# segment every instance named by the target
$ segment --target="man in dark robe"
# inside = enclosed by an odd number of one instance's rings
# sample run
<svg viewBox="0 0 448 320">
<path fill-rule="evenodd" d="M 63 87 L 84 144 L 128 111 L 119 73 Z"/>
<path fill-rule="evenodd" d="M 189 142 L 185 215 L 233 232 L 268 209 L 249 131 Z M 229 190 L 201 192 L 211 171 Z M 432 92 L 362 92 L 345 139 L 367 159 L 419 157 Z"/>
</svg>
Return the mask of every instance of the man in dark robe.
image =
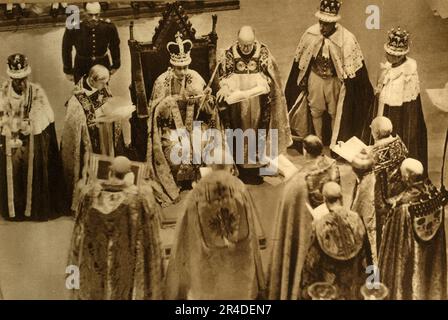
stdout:
<svg viewBox="0 0 448 320">
<path fill-rule="evenodd" d="M 336 299 L 352 300 L 361 298 L 360 289 L 366 282 L 366 269 L 371 263 L 371 256 L 369 243 L 364 225 L 358 213 L 354 212 L 343 207 L 341 187 L 336 182 L 330 182 L 324 185 L 323 192 L 325 203 L 325 210 L 314 210 L 313 219 L 313 229 L 311 237 L 311 244 L 308 250 L 302 272 L 300 290 L 302 299 L 311 299 L 308 289 L 313 283 L 325 282 L 335 286 L 337 291 Z"/>
<path fill-rule="evenodd" d="M 224 57 L 220 63 L 221 68 L 219 85 L 220 89 L 217 94 L 218 101 L 225 101 L 226 110 L 223 117 L 223 121 L 226 127 L 234 130 L 234 136 L 226 138 L 236 140 L 226 142 L 234 147 L 234 159 L 239 168 L 240 178 L 246 183 L 259 184 L 263 182 L 261 168 L 267 165 L 271 159 L 277 158 L 280 154 L 285 153 L 288 146 L 292 143 L 285 98 L 282 89 L 282 84 L 277 64 L 272 54 L 266 45 L 257 40 L 253 29 L 249 26 L 243 26 L 238 32 L 238 41 L 225 51 Z M 247 141 L 242 141 L 247 134 Z"/>
<path fill-rule="evenodd" d="M 128 179 L 128 175 L 132 175 L 130 161 L 124 157 L 116 157 L 111 166 L 110 179 L 104 183 L 91 185 L 89 190 L 83 194 L 77 212 L 69 259 L 69 264 L 79 268 L 79 289 L 74 290 L 74 296 L 79 299 L 94 300 L 134 300 L 163 299 L 162 293 L 163 261 L 159 235 L 158 217 L 160 209 L 149 187 L 138 187 L 132 183 L 134 179 Z"/>
<path fill-rule="evenodd" d="M 54 123 L 54 114 L 45 92 L 40 85 L 30 82 L 27 77 L 31 74 L 31 69 L 25 56 L 21 54 L 14 54 L 9 56 L 7 62 L 8 66 L 7 73 L 10 78 L 0 86 L 0 214 L 5 218 L 11 220 L 46 220 L 55 218 L 67 213 L 64 178 Z"/>
<path fill-rule="evenodd" d="M 445 300 L 447 296 L 447 274 L 446 251 L 444 217 L 444 208 L 447 203 L 446 198 L 429 180 L 424 178 L 424 169 L 422 163 L 417 160 L 408 158 L 401 165 L 401 175 L 406 186 L 404 191 L 397 196 L 388 200 L 391 206 L 385 221 L 383 235 L 379 252 L 379 264 L 381 281 L 389 288 L 389 298 L 393 300 L 433 300 L 438 299 Z"/>
<path fill-rule="evenodd" d="M 401 177 L 400 166 L 402 162 L 408 155 L 408 151 L 401 138 L 397 135 L 393 136 L 393 126 L 390 120 L 385 117 L 377 117 L 372 121 L 371 128 L 373 138 L 375 142 L 372 148 L 372 153 L 374 160 L 375 184 L 375 203 L 377 230 L 377 245 L 379 246 L 385 216 L 389 209 L 386 200 L 397 195 L 405 189 Z"/>
<path fill-rule="evenodd" d="M 361 49 L 354 35 L 341 25 L 336 22 L 340 20 L 339 12 L 341 4 L 336 0 L 321 0 L 320 9 L 316 14 L 319 22 L 308 29 L 301 38 L 296 53 L 285 91 L 289 111 L 290 125 L 294 140 L 301 142 L 309 133 L 314 133 L 322 139 L 325 145 L 333 146 L 339 141 L 345 141 L 354 136 L 365 140 L 369 138 L 369 132 L 363 132 L 365 124 L 369 124 L 371 120 L 366 116 L 373 101 L 373 89 L 370 82 Z M 331 121 L 324 121 L 328 115 Z"/>
<path fill-rule="evenodd" d="M 255 226 L 257 212 L 250 195 L 244 184 L 236 177 L 229 172 L 234 166 L 220 164 L 212 166 L 213 171 L 201 179 L 190 193 L 186 201 L 186 210 L 179 220 L 174 244 L 168 267 L 166 281 L 166 299 L 215 300 L 251 300 L 264 297 L 265 284 L 259 249 L 258 239 Z"/>
<path fill-rule="evenodd" d="M 408 56 L 410 39 L 409 33 L 399 28 L 390 30 L 388 40 L 385 47 L 387 62 L 381 65 L 381 73 L 376 90 L 376 97 L 374 106 L 373 117 L 380 116 L 384 116 L 390 119 L 393 125 L 394 132 L 400 136 L 409 151 L 409 156 L 422 162 L 426 171 L 428 165 L 427 136 L 427 130 L 423 112 L 420 94 L 420 87 L 416 61 Z"/>
</svg>

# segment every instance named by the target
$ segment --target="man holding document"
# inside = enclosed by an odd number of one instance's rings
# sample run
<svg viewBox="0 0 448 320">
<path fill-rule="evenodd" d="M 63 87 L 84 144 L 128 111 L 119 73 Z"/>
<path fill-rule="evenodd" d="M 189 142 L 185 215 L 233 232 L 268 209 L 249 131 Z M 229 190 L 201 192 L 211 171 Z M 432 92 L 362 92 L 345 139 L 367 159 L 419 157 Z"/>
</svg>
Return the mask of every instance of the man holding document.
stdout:
<svg viewBox="0 0 448 320">
<path fill-rule="evenodd" d="M 233 137 L 237 137 L 237 129 L 241 129 L 244 137 L 248 135 L 248 141 L 243 144 L 243 159 L 235 159 L 240 168 L 240 176 L 245 182 L 256 184 L 262 183 L 262 179 L 259 175 L 259 169 L 267 164 L 264 157 L 275 158 L 280 154 L 285 152 L 287 148 L 292 142 L 290 132 L 285 98 L 281 90 L 282 86 L 277 64 L 269 50 L 265 45 L 256 40 L 254 30 L 249 26 L 243 26 L 238 33 L 238 41 L 227 50 L 221 63 L 219 90 L 217 96 L 219 102 L 226 101 L 226 127 L 233 129 L 234 133 Z M 234 158 L 241 150 L 234 150 Z M 256 152 L 252 147 L 256 141 Z"/>
</svg>

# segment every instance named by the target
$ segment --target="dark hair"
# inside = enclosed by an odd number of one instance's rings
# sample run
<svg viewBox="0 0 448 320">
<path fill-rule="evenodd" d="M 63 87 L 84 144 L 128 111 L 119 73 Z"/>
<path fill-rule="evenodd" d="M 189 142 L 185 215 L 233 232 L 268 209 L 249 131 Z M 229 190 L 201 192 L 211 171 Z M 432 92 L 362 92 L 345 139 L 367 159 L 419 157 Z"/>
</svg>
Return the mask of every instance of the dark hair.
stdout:
<svg viewBox="0 0 448 320">
<path fill-rule="evenodd" d="M 322 154 L 323 149 L 323 145 L 322 142 L 319 137 L 318 137 L 314 135 L 309 135 L 303 139 L 303 147 L 306 152 L 312 156 L 316 157 Z"/>
</svg>

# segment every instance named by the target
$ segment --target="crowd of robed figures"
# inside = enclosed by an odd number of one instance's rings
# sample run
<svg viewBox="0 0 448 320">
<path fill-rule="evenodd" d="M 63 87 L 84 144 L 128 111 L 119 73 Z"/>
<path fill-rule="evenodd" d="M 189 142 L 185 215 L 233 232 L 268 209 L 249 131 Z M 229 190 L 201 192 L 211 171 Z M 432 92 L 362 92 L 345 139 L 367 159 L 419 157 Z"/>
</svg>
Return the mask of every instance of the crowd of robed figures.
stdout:
<svg viewBox="0 0 448 320">
<path fill-rule="evenodd" d="M 121 114 L 111 109 L 110 67 L 92 63 L 78 80 L 72 97 L 68 100 L 60 152 L 56 140 L 53 112 L 42 87 L 27 80 L 32 70 L 23 54 L 13 54 L 8 59 L 8 80 L 2 87 L 2 153 L 2 216 L 12 220 L 45 220 L 65 214 L 75 214 L 76 220 L 70 259 L 81 271 L 81 290 L 76 292 L 81 298 L 104 299 L 253 299 L 263 297 L 275 299 L 312 298 L 310 287 L 317 282 L 335 287 L 338 298 L 359 299 L 369 265 L 378 266 L 380 279 L 392 299 L 446 298 L 446 257 L 443 222 L 446 195 L 438 191 L 427 178 L 427 153 L 426 128 L 422 111 L 416 62 L 409 57 L 409 33 L 399 28 L 390 30 L 385 48 L 387 58 L 376 90 L 371 87 L 362 53 L 355 36 L 338 23 L 340 4 L 337 0 L 322 0 L 317 16 L 319 23 L 309 28 L 300 40 L 284 94 L 275 60 L 267 47 L 256 39 L 252 27 L 240 28 L 237 42 L 226 51 L 219 64 L 220 89 L 215 98 L 200 75 L 190 68 L 192 43 L 180 34 L 167 46 L 171 67 L 156 80 L 149 104 L 147 166 L 149 179 L 145 185 L 135 185 L 129 160 L 120 156 L 113 161 L 107 182 L 86 184 L 90 154 L 131 156 L 129 113 Z M 200 165 L 172 163 L 171 152 L 175 144 L 171 135 L 180 128 L 192 132 L 192 122 L 200 119 L 206 128 L 277 129 L 278 154 L 284 154 L 294 139 L 307 160 L 301 171 L 286 183 L 277 217 L 268 276 L 264 276 L 254 224 L 257 212 L 244 183 L 260 184 L 260 155 L 256 154 L 252 162 L 247 142 L 243 145 L 244 162 L 237 165 L 214 165 L 210 174 L 200 178 Z M 323 145 L 329 145 L 333 150 L 339 141 L 345 141 L 355 135 L 367 145 L 355 156 L 347 158 L 358 178 L 351 210 L 343 203 L 336 161 L 323 155 Z M 168 269 L 164 270 L 158 226 L 160 207 L 178 201 L 181 189 L 193 189 L 188 193 L 186 211 L 179 217 Z"/>
</svg>

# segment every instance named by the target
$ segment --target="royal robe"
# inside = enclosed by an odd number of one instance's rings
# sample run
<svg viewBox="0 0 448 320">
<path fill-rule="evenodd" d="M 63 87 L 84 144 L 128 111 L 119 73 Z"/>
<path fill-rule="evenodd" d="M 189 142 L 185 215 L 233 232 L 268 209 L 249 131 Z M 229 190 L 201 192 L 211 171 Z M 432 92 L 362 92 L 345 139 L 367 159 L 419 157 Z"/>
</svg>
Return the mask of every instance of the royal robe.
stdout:
<svg viewBox="0 0 448 320">
<path fill-rule="evenodd" d="M 151 175 L 160 185 L 163 190 L 163 206 L 178 200 L 181 187 L 190 184 L 199 177 L 199 167 L 202 163 L 201 159 L 194 161 L 194 152 L 201 154 L 201 145 L 196 146 L 192 140 L 195 121 L 201 122 L 201 131 L 211 128 L 220 128 L 218 112 L 215 108 L 215 101 L 212 96 L 204 97 L 205 82 L 195 70 L 189 70 L 182 81 L 177 80 L 171 68 L 158 77 L 154 85 L 153 91 L 149 108 L 147 161 Z M 191 157 L 189 163 L 182 164 L 172 161 L 172 152 L 178 151 L 180 146 L 189 148 Z M 181 140 L 181 131 L 187 131 L 187 140 Z M 179 99 L 174 98 L 173 95 L 181 95 Z"/>
<path fill-rule="evenodd" d="M 116 151 L 120 135 L 120 127 L 114 123 L 99 123 L 95 122 L 98 117 L 102 115 L 102 107 L 112 95 L 107 88 L 99 90 L 90 87 L 83 77 L 75 88 L 74 94 L 68 101 L 66 105 L 66 114 L 62 133 L 61 146 L 61 150 L 64 172 L 67 182 L 67 192 L 69 197 L 69 201 L 73 211 L 76 210 L 77 204 L 78 183 L 86 173 L 82 171 L 87 168 L 89 153 L 101 154 L 113 157 L 121 154 Z"/>
<path fill-rule="evenodd" d="M 84 193 L 80 200 L 73 233 L 68 265 L 76 265 L 79 269 L 79 289 L 73 292 L 76 299 L 90 300 L 146 300 L 151 299 L 158 300 L 163 298 L 163 262 L 158 220 L 160 213 L 160 207 L 156 202 L 151 190 L 147 187 L 128 186 L 123 182 L 118 183 L 106 182 L 100 185 L 88 186 L 89 190 Z"/>
<path fill-rule="evenodd" d="M 308 189 L 305 180 L 305 173 L 299 172 L 286 182 L 275 220 L 274 227 L 274 235 L 272 241 L 272 249 L 268 274 L 268 298 L 271 300 L 297 300 L 301 295 L 300 285 L 303 266 L 307 252 L 311 242 L 312 226 L 313 218 L 306 205 L 308 201 Z"/>
<path fill-rule="evenodd" d="M 367 142 L 370 134 L 365 125 L 371 123 L 371 117 L 367 116 L 373 101 L 374 95 L 359 43 L 353 34 L 341 25 L 336 23 L 336 31 L 325 40 L 329 46 L 329 52 L 338 77 L 342 84 L 338 97 L 338 102 L 333 131 L 329 122 L 323 124 L 323 138 L 326 145 L 334 146 L 339 141 L 346 141 L 354 135 Z M 289 113 L 291 131 L 294 139 L 300 141 L 308 135 L 314 132 L 312 120 L 307 98 L 308 94 L 308 78 L 310 73 L 314 55 L 320 48 L 324 39 L 319 28 L 319 24 L 315 24 L 308 29 L 301 38 L 297 48 L 289 77 L 286 85 L 285 92 Z"/>
<path fill-rule="evenodd" d="M 359 214 L 363 221 L 365 226 L 371 250 L 373 265 L 378 266 L 377 251 L 378 246 L 377 243 L 377 229 L 375 201 L 375 189 L 376 179 L 373 171 L 369 171 L 357 177 L 351 209 Z"/>
<path fill-rule="evenodd" d="M 263 94 L 228 105 L 226 102 L 226 110 L 221 113 L 225 128 L 246 130 L 253 129 L 256 135 L 257 147 L 256 155 L 252 154 L 249 145 L 244 142 L 244 163 L 236 163 L 245 168 L 261 167 L 266 157 L 275 158 L 286 151 L 287 147 L 292 144 L 285 97 L 282 91 L 282 84 L 277 63 L 267 46 L 256 40 L 252 53 L 246 55 L 241 52 L 236 43 L 226 50 L 221 62 L 220 79 L 220 88 L 227 87 L 230 92 L 244 91 L 259 87 L 264 87 Z M 274 136 L 273 130 L 278 130 Z M 263 135 L 260 129 L 265 130 Z M 271 142 L 275 142 L 274 147 Z"/>
<path fill-rule="evenodd" d="M 3 217 L 10 220 L 47 220 L 55 218 L 67 213 L 64 178 L 54 123 L 54 114 L 45 92 L 40 85 L 28 82 L 27 87 L 22 95 L 16 94 L 12 88 L 11 81 L 7 81 L 0 87 L 0 117 L 10 112 L 11 106 L 22 112 L 21 120 L 29 119 L 32 131 L 27 135 L 20 133 L 18 137 L 23 143 L 21 147 L 10 149 L 11 145 L 9 140 L 4 135 L 0 135 L 0 212 Z"/>
<path fill-rule="evenodd" d="M 262 297 L 265 289 L 265 284 L 259 249 L 258 238 L 255 227 L 256 211 L 250 195 L 242 182 L 231 174 L 225 171 L 214 171 L 201 179 L 190 193 L 186 201 L 186 211 L 179 219 L 172 253 L 168 267 L 166 281 L 166 299 L 223 300 L 250 300 Z"/>
<path fill-rule="evenodd" d="M 386 199 L 396 196 L 404 190 L 400 168 L 401 164 L 408 156 L 408 150 L 402 141 L 399 136 L 391 137 L 393 136 L 377 141 L 372 148 L 372 152 L 374 160 L 375 184 L 374 190 L 375 194 L 374 198 L 375 204 L 377 231 L 377 247 L 379 247 L 385 216 L 390 208 Z"/>
<path fill-rule="evenodd" d="M 321 155 L 316 158 L 306 161 L 303 166 L 300 170 L 305 173 L 305 180 L 308 188 L 309 202 L 312 208 L 316 208 L 324 202 L 322 191 L 323 185 L 328 182 L 332 181 L 340 184 L 340 172 L 338 167 L 336 161 L 324 155 Z"/>
<path fill-rule="evenodd" d="M 428 163 L 427 130 L 422 107 L 420 92 L 420 86 L 417 68 L 417 64 L 414 59 L 407 57 L 403 63 L 396 67 L 392 67 L 390 63 L 381 64 L 381 74 L 379 79 L 375 101 L 373 117 L 380 116 L 384 116 L 390 119 L 393 125 L 394 133 L 399 136 L 407 147 L 409 152 L 409 157 L 419 160 L 427 171 Z"/>
<path fill-rule="evenodd" d="M 313 221 L 313 229 L 311 237 L 311 244 L 306 256 L 301 278 L 300 290 L 301 294 L 300 299 L 311 299 L 308 293 L 308 289 L 313 283 L 320 282 L 326 282 L 335 286 L 337 291 L 336 299 L 349 300 L 361 299 L 360 289 L 366 282 L 366 270 L 367 266 L 371 265 L 370 255 L 370 248 L 363 222 L 358 213 L 340 207 L 333 210 L 330 210 L 318 217 Z"/>
<path fill-rule="evenodd" d="M 447 271 L 444 214 L 444 203 L 442 195 L 431 182 L 428 180 L 410 185 L 399 195 L 392 199 L 393 207 L 388 213 L 385 222 L 379 253 L 380 280 L 389 288 L 389 299 L 396 300 L 447 300 Z"/>
</svg>

